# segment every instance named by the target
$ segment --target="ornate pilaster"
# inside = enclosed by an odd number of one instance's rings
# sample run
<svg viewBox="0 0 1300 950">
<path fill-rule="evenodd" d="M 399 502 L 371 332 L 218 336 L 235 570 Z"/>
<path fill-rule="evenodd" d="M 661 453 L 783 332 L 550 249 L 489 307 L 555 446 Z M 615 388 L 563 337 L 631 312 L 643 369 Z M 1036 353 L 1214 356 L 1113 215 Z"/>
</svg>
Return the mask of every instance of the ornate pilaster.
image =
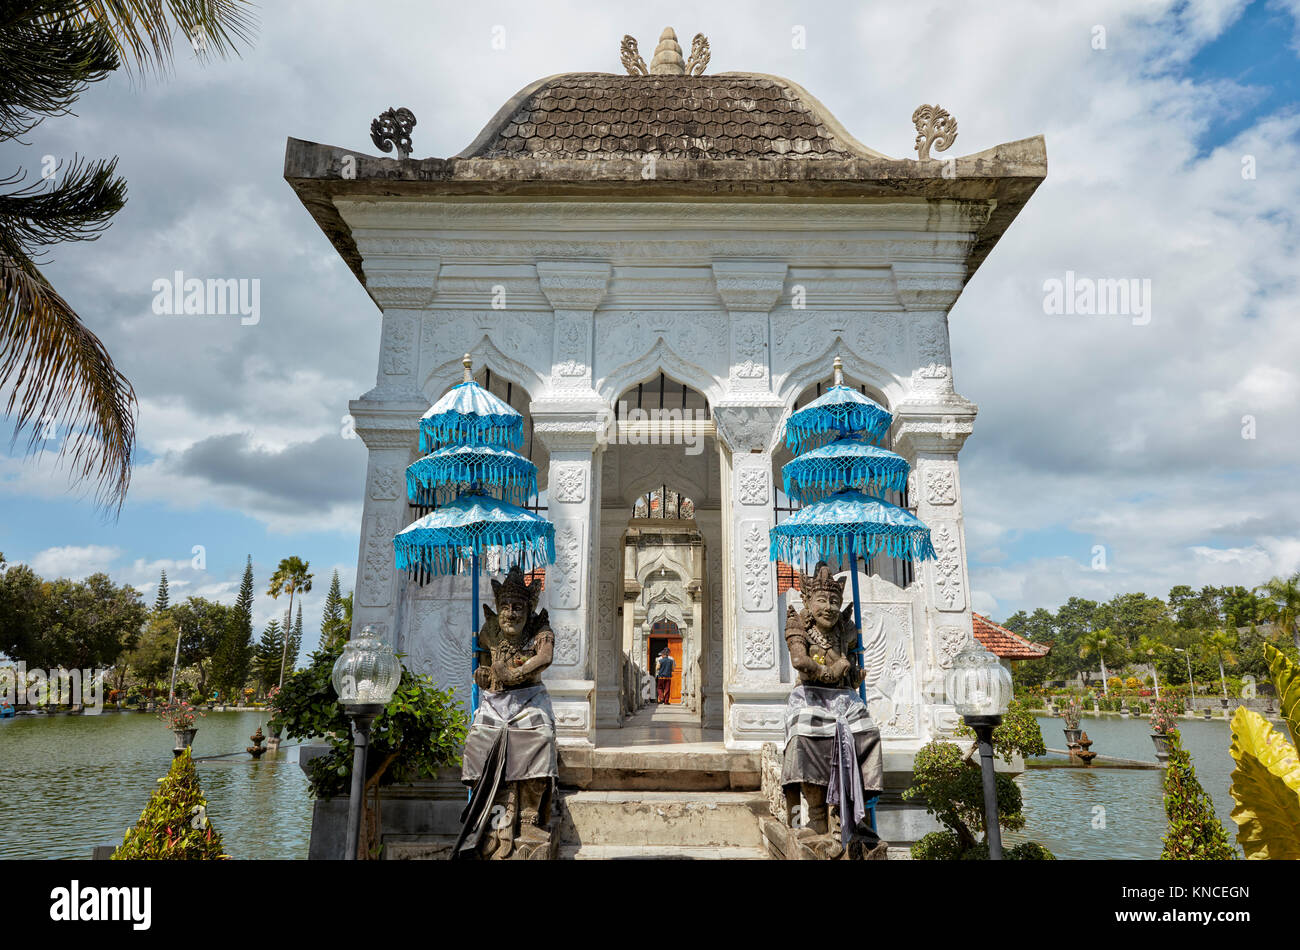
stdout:
<svg viewBox="0 0 1300 950">
<path fill-rule="evenodd" d="M 773 404 L 729 405 L 715 407 L 721 448 L 724 491 L 723 529 L 725 582 L 723 660 L 727 684 L 727 707 L 724 720 L 724 737 L 729 748 L 756 749 L 765 741 L 779 741 L 783 734 L 782 710 L 790 685 L 782 683 L 777 651 L 780 632 L 775 564 L 768 559 L 769 533 L 774 524 L 771 453 L 782 408 Z"/>
<path fill-rule="evenodd" d="M 420 393 L 417 371 L 423 315 L 431 303 L 440 267 L 439 260 L 419 257 L 387 257 L 380 261 L 367 263 L 367 290 L 383 311 L 380 356 L 375 388 L 361 397 L 368 401 L 412 398 Z"/>
<path fill-rule="evenodd" d="M 786 263 L 768 262 L 714 262 L 712 267 L 718 292 L 730 314 L 729 388 L 735 392 L 769 392 L 771 387 L 771 352 L 769 335 L 769 312 L 782 294 L 787 268 Z"/>
<path fill-rule="evenodd" d="M 405 485 L 405 470 L 418 449 L 418 420 L 429 405 L 422 396 L 406 399 L 359 399 L 349 404 L 355 431 L 365 444 L 369 452 L 355 590 L 354 623 L 356 628 L 372 623 L 389 646 L 402 646 L 397 623 L 400 580 L 396 572 L 391 538 L 409 522 Z"/>
<path fill-rule="evenodd" d="M 928 641 L 921 681 L 934 733 L 948 734 L 957 723 L 957 716 L 942 691 L 942 675 L 951 667 L 952 659 L 972 634 L 971 601 L 957 454 L 970 432 L 977 407 L 955 394 L 938 406 L 907 403 L 899 407 L 895 448 L 912 462 L 913 472 L 909 480 L 909 499 L 919 518 L 929 526 L 937 559 L 918 566 L 918 577 L 923 583 Z"/>
<path fill-rule="evenodd" d="M 587 392 L 591 391 L 594 332 L 594 312 L 605 295 L 612 271 L 610 265 L 580 262 L 555 262 L 539 261 L 536 266 L 540 286 L 555 312 L 555 332 L 551 376 L 552 389 L 559 391 L 572 390 Z"/>
<path fill-rule="evenodd" d="M 556 562 L 548 569 L 546 589 L 550 620 L 556 639 L 554 664 L 544 674 L 557 716 L 557 734 L 561 742 L 593 742 L 595 721 L 597 603 L 600 487 L 600 450 L 604 417 L 590 406 L 583 409 L 570 402 L 536 401 L 530 406 L 535 434 L 546 444 L 550 457 L 547 484 L 548 516 L 555 526 Z"/>
</svg>

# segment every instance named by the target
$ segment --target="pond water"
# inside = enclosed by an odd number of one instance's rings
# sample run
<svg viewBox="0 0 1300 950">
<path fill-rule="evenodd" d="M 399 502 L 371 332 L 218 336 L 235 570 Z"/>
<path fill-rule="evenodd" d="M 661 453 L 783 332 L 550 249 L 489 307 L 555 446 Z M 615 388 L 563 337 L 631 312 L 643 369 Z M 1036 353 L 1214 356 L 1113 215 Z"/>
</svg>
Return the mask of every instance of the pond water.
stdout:
<svg viewBox="0 0 1300 950">
<path fill-rule="evenodd" d="M 107 712 L 99 716 L 20 717 L 0 721 L 0 858 L 89 858 L 95 845 L 120 843 L 126 830 L 136 822 L 155 786 L 170 766 L 173 737 L 152 714 Z M 1009 843 L 1028 838 L 1041 842 L 1060 858 L 1158 859 L 1166 827 L 1160 771 L 1093 768 L 1030 769 L 1019 778 L 1028 825 L 1022 834 L 1006 836 Z M 196 762 L 212 820 L 223 836 L 227 852 L 237 859 L 306 858 L 312 808 L 305 777 L 297 763 L 295 746 L 255 762 L 245 755 Z M 1234 842 L 1236 826 L 1231 821 L 1229 730 L 1227 721 L 1187 721 L 1180 726 L 1200 781 Z M 199 721 L 193 752 L 198 757 L 236 752 L 249 744 L 248 737 L 267 719 L 263 712 L 212 712 Z M 1146 720 L 1084 717 L 1082 724 L 1100 755 L 1155 761 Z M 1061 719 L 1042 717 L 1038 720 L 1049 748 L 1065 748 Z"/>
<path fill-rule="evenodd" d="M 90 858 L 95 845 L 120 843 L 127 829 L 135 824 L 157 784 L 170 767 L 174 737 L 151 713 L 105 712 L 97 716 L 21 716 L 0 721 L 0 858 Z M 226 852 L 236 859 L 306 858 L 312 808 L 305 777 L 297 763 L 297 747 L 286 747 L 255 762 L 247 755 L 195 762 L 211 820 L 223 837 Z M 267 720 L 265 712 L 210 712 L 198 721 L 192 753 L 197 757 L 235 752 L 251 744 L 248 737 Z"/>
<path fill-rule="evenodd" d="M 1027 825 L 1021 834 L 1007 836 L 1008 843 L 1028 838 L 1043 844 L 1060 859 L 1159 859 L 1167 823 L 1163 802 L 1163 770 L 1108 769 L 1092 768 L 1029 769 L 1017 779 L 1022 789 Z M 1212 799 L 1216 813 L 1235 846 L 1237 825 L 1229 819 L 1234 803 L 1229 792 L 1233 761 L 1229 752 L 1231 734 L 1228 722 L 1220 718 L 1208 721 L 1182 721 L 1179 726 L 1185 748 L 1190 752 L 1197 779 Z M 1081 726 L 1093 742 L 1092 751 L 1107 756 L 1155 762 L 1154 749 L 1147 720 L 1083 716 Z M 1048 748 L 1064 749 L 1063 719 L 1039 716 L 1039 724 Z M 1047 756 L 1060 762 L 1064 756 Z"/>
</svg>

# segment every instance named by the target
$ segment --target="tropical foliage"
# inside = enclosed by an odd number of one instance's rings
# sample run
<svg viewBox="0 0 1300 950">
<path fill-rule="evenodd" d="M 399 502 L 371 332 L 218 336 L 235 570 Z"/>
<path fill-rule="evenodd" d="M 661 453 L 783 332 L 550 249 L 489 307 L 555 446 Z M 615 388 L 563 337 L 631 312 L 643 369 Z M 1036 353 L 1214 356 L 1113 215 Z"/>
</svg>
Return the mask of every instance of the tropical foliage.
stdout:
<svg viewBox="0 0 1300 950">
<path fill-rule="evenodd" d="M 1231 778 L 1231 793 L 1236 804 L 1230 816 L 1238 826 L 1237 838 L 1247 858 L 1300 860 L 1300 762 L 1294 742 L 1300 733 L 1300 668 L 1277 649 L 1271 649 L 1267 651 L 1274 682 L 1281 700 L 1282 712 L 1291 734 L 1291 743 L 1259 715 L 1243 707 L 1238 709 L 1233 719 L 1231 752 L 1235 765 Z"/>
<path fill-rule="evenodd" d="M 1214 811 L 1212 802 L 1197 779 L 1190 755 L 1182 745 L 1179 730 L 1169 731 L 1170 751 L 1163 782 L 1165 807 L 1169 828 L 1163 840 L 1162 860 L 1229 860 L 1237 857 L 1226 832 Z"/>
<path fill-rule="evenodd" d="M 988 853 L 986 841 L 978 839 L 986 830 L 981 767 L 977 755 L 966 754 L 954 743 L 936 739 L 920 749 L 915 757 L 913 783 L 903 794 L 903 799 L 923 801 L 927 811 L 936 817 L 946 830 L 927 834 L 912 847 L 912 858 L 920 860 L 954 860 L 987 859 Z M 1014 755 L 1041 755 L 1047 752 L 1037 721 L 1032 712 L 1013 701 L 1001 724 L 992 733 L 994 753 L 1006 759 Z M 1020 788 L 1010 776 L 999 772 L 995 777 L 1000 827 L 1017 831 L 1025 826 Z M 1054 858 L 1048 850 L 1034 842 L 1026 842 L 1004 851 L 1004 858 L 1015 860 Z M 973 733 L 963 727 L 957 733 L 973 737 Z"/>
<path fill-rule="evenodd" d="M 26 431 L 28 452 L 39 451 L 64 426 L 58 454 L 70 461 L 76 477 L 96 483 L 101 501 L 120 506 L 128 489 L 135 435 L 136 398 L 130 383 L 115 365 L 103 343 L 39 270 L 46 249 L 56 244 L 97 239 L 125 203 L 126 183 L 115 171 L 117 159 L 87 161 L 74 156 L 27 185 L 22 169 L 0 181 L 15 188 L 0 196 L 0 389 L 9 391 L 4 412 L 12 418 L 15 440 Z M 19 140 L 48 117 L 65 114 L 88 86 L 103 80 L 127 58 L 128 66 L 160 68 L 170 64 L 174 38 L 180 36 L 201 57 L 227 54 L 252 31 L 247 4 L 240 0 L 20 0 L 0 7 L 0 141 Z"/>
<path fill-rule="evenodd" d="M 217 860 L 226 858 L 221 835 L 216 831 L 207 815 L 207 805 L 189 749 L 175 758 L 167 775 L 159 781 L 159 787 L 151 797 L 135 826 L 128 830 L 122 843 L 112 855 L 112 860 Z"/>
</svg>

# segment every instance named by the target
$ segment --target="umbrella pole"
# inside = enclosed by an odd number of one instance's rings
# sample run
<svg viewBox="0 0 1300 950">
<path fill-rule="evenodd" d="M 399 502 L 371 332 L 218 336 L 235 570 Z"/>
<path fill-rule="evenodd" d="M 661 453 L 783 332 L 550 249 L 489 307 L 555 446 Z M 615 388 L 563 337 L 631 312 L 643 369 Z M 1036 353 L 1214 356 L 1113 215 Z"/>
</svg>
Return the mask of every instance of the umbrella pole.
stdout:
<svg viewBox="0 0 1300 950">
<path fill-rule="evenodd" d="M 479 665 L 479 566 L 477 552 L 472 552 L 472 594 L 471 598 L 472 620 L 471 655 L 471 718 L 476 714 L 479 704 L 479 687 L 474 675 Z"/>
<path fill-rule="evenodd" d="M 863 668 L 863 648 L 859 585 L 857 567 L 857 559 L 854 539 L 850 536 L 849 545 L 850 565 L 854 613 L 854 620 L 856 631 L 857 662 L 859 670 Z M 866 699 L 865 680 L 859 684 L 858 693 L 865 705 Z"/>
</svg>

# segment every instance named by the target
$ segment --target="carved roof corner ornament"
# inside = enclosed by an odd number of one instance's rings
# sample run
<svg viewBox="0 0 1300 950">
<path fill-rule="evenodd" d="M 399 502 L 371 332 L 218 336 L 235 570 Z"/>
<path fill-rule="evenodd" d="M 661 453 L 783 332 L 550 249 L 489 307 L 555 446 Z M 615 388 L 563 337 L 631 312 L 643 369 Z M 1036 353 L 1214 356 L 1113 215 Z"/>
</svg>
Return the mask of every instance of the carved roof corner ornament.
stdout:
<svg viewBox="0 0 1300 950">
<path fill-rule="evenodd" d="M 661 34 L 649 68 L 640 55 L 636 39 L 629 34 L 623 37 L 620 49 L 621 62 L 629 75 L 702 75 L 709 62 L 711 55 L 708 39 L 701 33 L 697 33 L 693 39 L 689 60 L 683 60 L 682 51 L 673 28 L 667 26 Z"/>
<path fill-rule="evenodd" d="M 412 149 L 411 131 L 416 124 L 416 119 L 412 111 L 406 108 L 390 108 L 371 122 L 371 138 L 375 145 L 386 154 L 396 148 L 399 159 L 405 159 L 410 156 Z"/>
<path fill-rule="evenodd" d="M 912 120 L 917 130 L 915 145 L 919 161 L 929 160 L 931 146 L 937 151 L 944 151 L 952 145 L 957 136 L 957 120 L 938 104 L 934 105 L 923 104 L 913 112 Z"/>
</svg>

